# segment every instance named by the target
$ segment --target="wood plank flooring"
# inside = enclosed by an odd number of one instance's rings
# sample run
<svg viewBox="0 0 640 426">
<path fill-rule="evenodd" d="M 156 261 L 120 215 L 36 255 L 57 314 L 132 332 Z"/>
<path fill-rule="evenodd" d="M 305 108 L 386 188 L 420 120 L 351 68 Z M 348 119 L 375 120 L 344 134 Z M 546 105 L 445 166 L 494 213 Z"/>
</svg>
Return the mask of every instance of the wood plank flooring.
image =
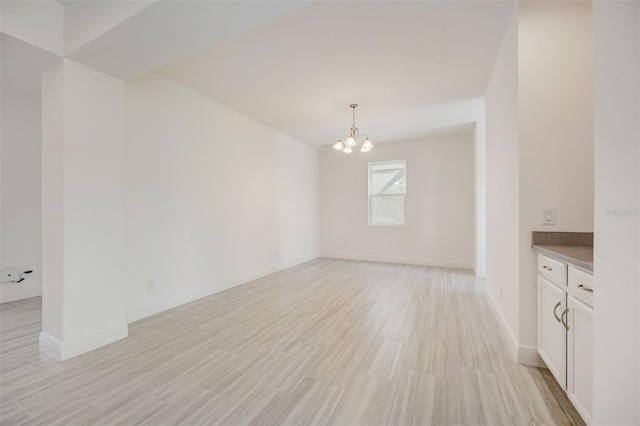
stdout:
<svg viewBox="0 0 640 426">
<path fill-rule="evenodd" d="M 171 425 L 175 424 L 282 425 L 480 425 L 555 425 L 581 424 L 580 418 L 547 371 L 520 365 L 511 358 L 480 281 L 464 270 L 325 259 L 319 259 L 130 324 L 128 338 L 66 362 L 57 362 L 38 350 L 38 333 L 41 328 L 41 302 L 39 298 L 0 305 L 0 421 L 2 425 L 25 424 L 80 424 Z"/>
</svg>

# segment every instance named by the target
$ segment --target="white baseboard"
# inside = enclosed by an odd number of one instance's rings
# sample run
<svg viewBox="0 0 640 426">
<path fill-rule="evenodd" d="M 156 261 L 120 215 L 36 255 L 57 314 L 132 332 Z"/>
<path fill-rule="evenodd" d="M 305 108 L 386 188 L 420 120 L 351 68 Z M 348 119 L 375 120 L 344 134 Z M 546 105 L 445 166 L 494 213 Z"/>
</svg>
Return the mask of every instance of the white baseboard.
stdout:
<svg viewBox="0 0 640 426">
<path fill-rule="evenodd" d="M 28 287 L 12 289 L 11 291 L 3 291 L 2 296 L 0 299 L 0 303 L 7 303 L 15 301 L 41 296 L 42 294 L 42 289 L 40 285 L 36 287 Z M 20 286 L 20 284 L 8 283 L 3 283 L 2 286 Z"/>
<path fill-rule="evenodd" d="M 379 262 L 405 264 L 416 265 L 440 267 L 444 267 L 462 269 L 474 269 L 473 262 L 444 260 L 438 259 L 405 257 L 372 255 L 366 254 L 342 253 L 321 253 L 320 257 L 327 258 Z"/>
<path fill-rule="evenodd" d="M 528 345 L 519 345 L 518 350 L 517 361 L 522 364 L 542 368 L 546 368 L 546 366 L 540 357 L 538 353 L 537 347 Z"/>
<path fill-rule="evenodd" d="M 57 360 L 62 360 L 62 342 L 44 332 L 40 332 L 39 339 L 39 346 L 40 350 L 48 354 Z"/>
<path fill-rule="evenodd" d="M 120 325 L 83 338 L 67 342 L 62 341 L 41 331 L 39 338 L 39 345 L 40 349 L 54 358 L 59 361 L 63 361 L 88 352 L 127 337 L 128 335 L 128 326 L 125 324 Z"/>
<path fill-rule="evenodd" d="M 144 318 L 211 295 L 248 282 L 285 269 L 316 259 L 318 256 L 314 254 L 310 256 L 302 257 L 283 262 L 222 281 L 201 286 L 190 291 L 178 294 L 174 296 L 158 300 L 144 305 L 131 308 L 127 311 L 127 322 L 130 323 Z"/>
<path fill-rule="evenodd" d="M 491 293 L 488 291 L 484 291 L 490 302 L 490 304 L 497 319 L 501 329 L 508 342 L 511 349 L 511 354 L 516 361 L 519 357 L 519 344 L 518 340 L 513 332 L 502 312 L 499 308 Z"/>
<path fill-rule="evenodd" d="M 490 292 L 486 291 L 487 296 L 489 300 L 494 313 L 501 327 L 503 334 L 508 340 L 512 355 L 519 363 L 531 366 L 546 368 L 544 363 L 538 354 L 537 347 L 533 346 L 520 344 L 495 300 Z"/>
<path fill-rule="evenodd" d="M 593 424 L 593 421 L 591 417 L 586 409 L 576 397 L 572 394 L 568 394 L 569 399 L 584 421 L 589 426 Z"/>
</svg>

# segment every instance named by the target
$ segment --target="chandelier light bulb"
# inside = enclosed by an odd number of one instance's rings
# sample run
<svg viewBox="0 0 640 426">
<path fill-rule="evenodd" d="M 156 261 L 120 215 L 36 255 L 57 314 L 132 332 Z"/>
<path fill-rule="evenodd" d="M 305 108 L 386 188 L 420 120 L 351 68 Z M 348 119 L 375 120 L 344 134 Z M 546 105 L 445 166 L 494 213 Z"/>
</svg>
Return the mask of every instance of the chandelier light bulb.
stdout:
<svg viewBox="0 0 640 426">
<path fill-rule="evenodd" d="M 367 138 L 366 139 L 363 144 L 363 149 L 366 149 L 368 152 L 372 147 L 373 149 L 373 145 L 371 141 Z"/>
<path fill-rule="evenodd" d="M 344 150 L 343 152 L 347 154 L 349 154 L 353 152 L 351 146 L 347 146 Z"/>
<path fill-rule="evenodd" d="M 349 137 L 345 142 L 345 146 L 350 147 L 352 147 L 356 145 L 356 143 L 355 139 L 351 136 L 349 136 Z"/>
<path fill-rule="evenodd" d="M 339 139 L 333 146 L 334 151 L 335 150 L 342 151 L 344 148 L 342 143 Z"/>
</svg>

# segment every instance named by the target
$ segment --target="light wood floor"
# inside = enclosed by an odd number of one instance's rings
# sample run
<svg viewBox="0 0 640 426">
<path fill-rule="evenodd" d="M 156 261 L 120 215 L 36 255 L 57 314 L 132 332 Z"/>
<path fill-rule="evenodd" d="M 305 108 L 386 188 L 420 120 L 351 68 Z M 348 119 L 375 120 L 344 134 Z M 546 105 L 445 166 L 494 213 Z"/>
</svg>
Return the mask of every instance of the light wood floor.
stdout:
<svg viewBox="0 0 640 426">
<path fill-rule="evenodd" d="M 465 270 L 319 259 L 130 324 L 129 338 L 68 361 L 57 362 L 38 350 L 41 309 L 40 298 L 0 305 L 1 324 L 0 415 L 2 425 L 19 424 L 218 424 L 245 425 L 251 424 L 420 425 L 579 424 L 580 419 L 547 371 L 519 365 L 511 359 L 480 282 Z"/>
</svg>

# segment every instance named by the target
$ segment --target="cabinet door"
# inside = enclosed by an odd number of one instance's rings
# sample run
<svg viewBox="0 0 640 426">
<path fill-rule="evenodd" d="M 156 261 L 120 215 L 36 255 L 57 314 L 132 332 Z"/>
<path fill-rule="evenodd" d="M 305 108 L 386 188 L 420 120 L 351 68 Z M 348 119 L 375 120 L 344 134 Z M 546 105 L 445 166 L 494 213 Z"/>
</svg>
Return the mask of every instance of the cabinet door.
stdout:
<svg viewBox="0 0 640 426">
<path fill-rule="evenodd" d="M 548 368 L 565 391 L 566 390 L 567 344 L 567 335 L 565 326 L 561 323 L 561 317 L 566 307 L 566 292 L 539 275 L 538 278 L 538 352 Z"/>
<path fill-rule="evenodd" d="M 593 309 L 570 295 L 568 301 L 569 312 L 568 321 L 569 330 L 567 335 L 568 343 L 568 369 L 567 373 L 568 385 L 567 393 L 570 399 L 587 424 L 591 424 L 592 412 L 593 384 Z"/>
</svg>

